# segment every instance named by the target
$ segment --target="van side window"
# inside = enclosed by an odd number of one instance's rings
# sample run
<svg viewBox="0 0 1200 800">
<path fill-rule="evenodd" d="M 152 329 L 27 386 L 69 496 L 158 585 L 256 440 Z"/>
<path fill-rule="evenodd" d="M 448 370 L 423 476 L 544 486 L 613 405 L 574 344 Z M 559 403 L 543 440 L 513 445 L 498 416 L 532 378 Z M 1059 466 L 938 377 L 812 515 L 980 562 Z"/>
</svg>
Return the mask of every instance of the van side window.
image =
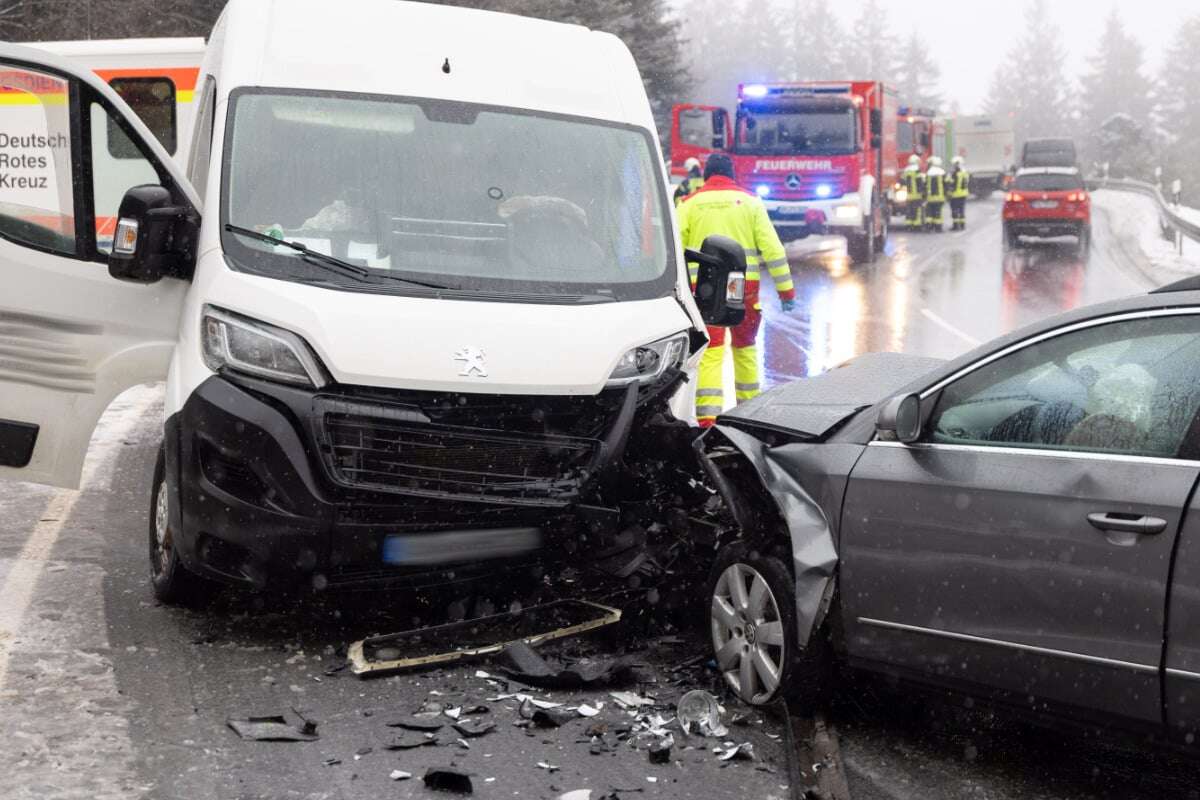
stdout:
<svg viewBox="0 0 1200 800">
<path fill-rule="evenodd" d="M 166 77 L 127 77 L 111 79 L 110 85 L 135 112 L 160 141 L 168 153 L 174 154 L 177 146 L 177 121 L 176 88 L 174 82 Z M 135 159 L 142 157 L 140 151 L 125 137 L 118 135 L 115 123 L 110 118 L 108 144 L 109 152 L 114 158 Z"/>
<path fill-rule="evenodd" d="M 143 184 L 162 184 L 155 165 L 120 125 L 114 115 L 94 100 L 88 104 L 91 135 L 92 194 L 96 234 L 96 250 L 104 254 L 110 253 L 120 204 L 128 189 Z"/>
<path fill-rule="evenodd" d="M 213 132 L 216 85 L 212 75 L 207 75 L 205 81 L 199 106 L 197 110 L 187 167 L 187 177 L 202 201 L 205 195 Z"/>
<path fill-rule="evenodd" d="M 74 174 L 71 155 L 70 84 L 66 79 L 19 66 L 0 63 L 0 98 L 4 102 L 3 126 L 0 130 L 0 236 L 24 245 L 61 254 L 74 255 L 78 254 L 74 194 Z"/>
</svg>

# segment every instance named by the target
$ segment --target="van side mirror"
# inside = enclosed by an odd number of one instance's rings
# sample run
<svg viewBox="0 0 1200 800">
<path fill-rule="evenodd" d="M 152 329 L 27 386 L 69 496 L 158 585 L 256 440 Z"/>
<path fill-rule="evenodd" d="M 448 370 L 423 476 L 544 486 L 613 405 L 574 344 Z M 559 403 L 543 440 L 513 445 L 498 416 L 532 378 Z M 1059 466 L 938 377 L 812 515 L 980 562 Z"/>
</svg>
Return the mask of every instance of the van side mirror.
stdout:
<svg viewBox="0 0 1200 800">
<path fill-rule="evenodd" d="M 744 248 L 731 238 L 714 235 L 706 238 L 699 251 L 689 249 L 685 251 L 685 260 L 699 265 L 698 275 L 693 292 L 705 324 L 730 328 L 741 323 L 745 315 L 745 292 L 746 258 Z"/>
<path fill-rule="evenodd" d="M 134 186 L 126 192 L 119 207 L 118 218 L 108 262 L 110 276 L 118 279 L 144 283 L 153 283 L 167 275 L 183 275 L 186 261 L 189 257 L 183 244 L 184 237 L 180 226 L 187 224 L 189 209 L 175 204 L 169 190 L 157 184 Z"/>
<path fill-rule="evenodd" d="M 870 131 L 873 137 L 881 137 L 883 133 L 883 113 L 881 109 L 876 108 L 870 110 Z"/>
<path fill-rule="evenodd" d="M 892 397 L 881 408 L 876 421 L 876 430 L 882 439 L 902 442 L 908 444 L 919 440 L 921 432 L 921 419 L 920 398 L 916 393 Z"/>
</svg>

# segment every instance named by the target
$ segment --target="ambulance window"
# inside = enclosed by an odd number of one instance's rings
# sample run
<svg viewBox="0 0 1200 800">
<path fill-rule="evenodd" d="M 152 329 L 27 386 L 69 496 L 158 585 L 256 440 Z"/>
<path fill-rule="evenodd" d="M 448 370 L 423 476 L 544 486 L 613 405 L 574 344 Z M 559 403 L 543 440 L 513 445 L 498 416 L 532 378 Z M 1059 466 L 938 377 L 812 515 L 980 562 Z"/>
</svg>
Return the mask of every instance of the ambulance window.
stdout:
<svg viewBox="0 0 1200 800">
<path fill-rule="evenodd" d="M 78 252 L 74 210 L 69 91 L 69 82 L 62 78 L 21 67 L 0 64 L 0 97 L 4 104 L 4 124 L 0 134 L 0 235 L 18 243 L 54 252 L 74 255 Z"/>
<path fill-rule="evenodd" d="M 96 249 L 102 253 L 110 252 L 119 206 L 128 189 L 142 184 L 162 184 L 154 166 L 137 144 L 118 123 L 116 117 L 98 103 L 92 102 L 90 106 L 92 192 L 96 231 Z"/>
<path fill-rule="evenodd" d="M 176 92 L 174 83 L 166 77 L 136 77 L 132 78 L 113 78 L 109 84 L 135 112 L 138 116 L 151 130 L 169 153 L 174 154 L 177 145 L 176 122 Z M 118 135 L 119 129 L 110 118 L 109 126 L 108 149 L 113 158 L 136 159 L 141 157 L 141 152 L 126 139 Z"/>
</svg>

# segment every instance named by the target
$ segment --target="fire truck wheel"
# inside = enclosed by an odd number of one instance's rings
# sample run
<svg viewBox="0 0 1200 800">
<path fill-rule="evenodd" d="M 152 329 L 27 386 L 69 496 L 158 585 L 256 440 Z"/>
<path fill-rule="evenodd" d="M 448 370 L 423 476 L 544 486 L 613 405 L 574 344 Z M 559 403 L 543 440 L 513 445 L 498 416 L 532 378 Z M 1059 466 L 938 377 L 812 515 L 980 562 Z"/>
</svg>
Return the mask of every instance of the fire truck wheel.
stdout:
<svg viewBox="0 0 1200 800">
<path fill-rule="evenodd" d="M 864 231 L 847 237 L 847 248 L 850 259 L 853 264 L 870 264 L 875 260 L 876 246 L 875 221 L 871 219 L 864 223 Z"/>
</svg>

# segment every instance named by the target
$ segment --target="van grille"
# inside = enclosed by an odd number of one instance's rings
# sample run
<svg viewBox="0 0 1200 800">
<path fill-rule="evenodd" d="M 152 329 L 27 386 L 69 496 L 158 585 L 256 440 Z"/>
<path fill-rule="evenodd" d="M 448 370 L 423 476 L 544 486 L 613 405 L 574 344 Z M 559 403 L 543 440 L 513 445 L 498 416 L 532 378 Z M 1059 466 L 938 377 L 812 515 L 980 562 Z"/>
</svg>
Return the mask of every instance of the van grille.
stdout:
<svg viewBox="0 0 1200 800">
<path fill-rule="evenodd" d="M 419 419 L 422 414 L 400 413 L 388 408 L 352 410 L 346 402 L 330 403 L 321 414 L 322 452 L 334 481 L 349 487 L 422 496 L 450 497 L 517 504 L 562 505 L 576 497 L 601 449 L 599 439 L 572 436 L 521 433 L 439 424 Z"/>
</svg>

